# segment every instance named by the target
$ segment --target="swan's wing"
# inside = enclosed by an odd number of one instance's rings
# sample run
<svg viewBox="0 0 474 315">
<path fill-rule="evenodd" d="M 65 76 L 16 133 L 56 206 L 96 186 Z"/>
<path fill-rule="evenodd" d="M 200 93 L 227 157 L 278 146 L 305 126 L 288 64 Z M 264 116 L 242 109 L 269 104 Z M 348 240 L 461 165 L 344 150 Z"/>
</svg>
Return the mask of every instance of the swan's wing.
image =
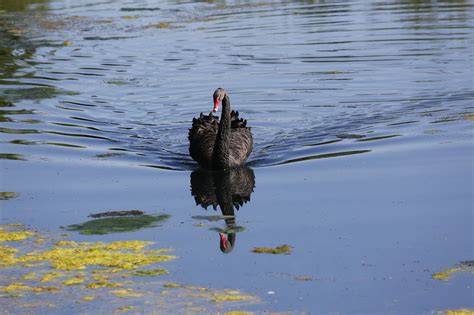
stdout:
<svg viewBox="0 0 474 315">
<path fill-rule="evenodd" d="M 211 114 L 207 116 L 201 114 L 200 118 L 194 118 L 192 127 L 189 130 L 188 138 L 190 143 L 189 150 L 191 157 L 200 164 L 204 166 L 208 166 L 212 163 L 212 159 L 215 140 L 219 123 L 217 118 Z"/>
<path fill-rule="evenodd" d="M 232 166 L 238 166 L 243 165 L 249 156 L 252 150 L 253 146 L 253 140 L 250 128 L 245 127 L 245 128 L 231 128 L 230 149 L 230 157 Z"/>
<path fill-rule="evenodd" d="M 245 119 L 239 118 L 239 112 L 237 111 L 232 111 L 231 114 L 231 128 L 246 128 L 247 122 Z"/>
</svg>

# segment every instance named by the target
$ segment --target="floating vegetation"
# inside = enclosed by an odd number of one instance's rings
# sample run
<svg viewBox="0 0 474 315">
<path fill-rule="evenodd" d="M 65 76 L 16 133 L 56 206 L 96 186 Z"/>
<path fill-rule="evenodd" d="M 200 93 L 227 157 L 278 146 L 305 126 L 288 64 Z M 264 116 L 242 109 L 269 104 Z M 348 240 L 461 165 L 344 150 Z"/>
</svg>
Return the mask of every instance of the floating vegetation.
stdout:
<svg viewBox="0 0 474 315">
<path fill-rule="evenodd" d="M 309 276 L 301 275 L 297 276 L 293 276 L 295 277 L 293 279 L 297 281 L 313 281 L 313 277 Z"/>
<path fill-rule="evenodd" d="M 126 216 L 130 215 L 132 216 L 143 215 L 144 213 L 143 211 L 137 210 L 127 210 L 123 211 L 110 211 L 101 213 L 91 214 L 90 213 L 89 217 L 96 218 L 106 217 L 119 216 Z"/>
<path fill-rule="evenodd" d="M 85 235 L 101 235 L 113 233 L 118 233 L 134 231 L 145 228 L 156 227 L 161 223 L 169 219 L 171 215 L 165 214 L 159 215 L 146 215 L 124 216 L 97 219 L 85 222 L 85 223 L 68 226 L 64 228 L 69 231 L 75 231 Z"/>
<path fill-rule="evenodd" d="M 0 192 L 0 200 L 6 200 L 13 199 L 13 198 L 17 197 L 17 193 L 13 192 Z"/>
<path fill-rule="evenodd" d="M 120 80 L 109 80 L 104 82 L 108 83 L 107 84 L 119 86 L 129 85 L 129 82 Z"/>
<path fill-rule="evenodd" d="M 120 290 L 115 290 L 111 291 L 112 294 L 118 297 L 141 297 L 145 294 L 135 292 L 131 289 L 122 289 Z"/>
<path fill-rule="evenodd" d="M 0 153 L 0 160 L 11 160 L 24 161 L 26 160 L 23 156 L 19 154 L 5 153 Z"/>
<path fill-rule="evenodd" d="M 212 302 L 215 303 L 231 302 L 236 301 L 247 301 L 256 300 L 256 296 L 246 295 L 239 294 L 241 293 L 237 291 L 232 291 L 229 293 L 225 292 L 221 293 L 212 292 L 206 293 L 190 294 L 187 296 L 195 298 L 202 298 L 207 299 Z"/>
<path fill-rule="evenodd" d="M 178 27 L 168 22 L 161 22 L 157 24 L 150 24 L 145 26 L 145 28 L 165 29 L 169 29 L 176 28 Z"/>
<path fill-rule="evenodd" d="M 458 309 L 456 310 L 447 310 L 441 313 L 444 315 L 474 315 L 474 309 Z"/>
<path fill-rule="evenodd" d="M 19 292 L 20 291 L 43 292 L 56 292 L 60 290 L 56 287 L 52 287 L 40 286 L 37 287 L 29 286 L 23 283 L 16 282 L 5 286 L 0 286 L 0 291 L 4 292 L 15 293 Z"/>
<path fill-rule="evenodd" d="M 66 297 L 68 305 L 77 305 L 79 312 L 88 308 L 83 303 L 98 300 L 106 300 L 110 302 L 99 305 L 100 313 L 111 313 L 118 310 L 127 311 L 131 309 L 120 307 L 120 302 L 130 298 L 140 302 L 138 312 L 144 312 L 144 305 L 150 309 L 157 307 L 172 311 L 180 307 L 187 309 L 191 306 L 197 305 L 206 314 L 216 307 L 211 305 L 226 303 L 233 305 L 237 303 L 252 303 L 259 301 L 257 297 L 231 289 L 215 290 L 203 287 L 158 281 L 150 277 L 155 277 L 169 274 L 169 271 L 155 265 L 177 258 L 168 254 L 171 249 L 149 249 L 153 242 L 136 240 L 107 242 L 79 242 L 71 240 L 59 240 L 52 237 L 46 237 L 39 232 L 26 231 L 23 225 L 12 224 L 8 225 L 0 225 L 0 232 L 9 236 L 4 238 L 20 248 L 0 245 L 0 271 L 5 268 L 10 276 L 0 278 L 0 298 L 2 298 L 2 311 L 11 312 L 44 313 L 47 307 L 61 307 L 51 302 L 64 301 Z M 41 294 L 41 304 L 31 301 Z M 27 251 L 30 246 L 35 251 Z"/>
<path fill-rule="evenodd" d="M 465 118 L 463 119 L 474 121 L 474 115 L 467 115 L 463 117 Z"/>
<path fill-rule="evenodd" d="M 436 280 L 444 281 L 448 281 L 454 273 L 461 272 L 467 272 L 473 274 L 474 274 L 474 261 L 463 261 L 458 265 L 439 272 L 432 274 L 432 278 Z"/>
<path fill-rule="evenodd" d="M 156 276 L 169 274 L 169 273 L 166 269 L 160 268 L 155 268 L 157 269 L 145 270 L 138 270 L 131 274 L 134 276 L 145 277 L 152 276 Z"/>
<path fill-rule="evenodd" d="M 139 16 L 137 15 L 124 15 L 126 16 L 121 16 L 122 19 L 130 20 L 134 20 L 139 18 Z"/>
<path fill-rule="evenodd" d="M 199 216 L 192 216 L 193 219 L 199 220 L 216 221 L 235 218 L 233 217 L 235 216 L 225 215 L 211 215 L 207 216 L 201 215 L 197 215 Z"/>
<path fill-rule="evenodd" d="M 75 285 L 83 283 L 86 280 L 85 277 L 77 276 L 63 281 L 62 284 L 67 285 Z"/>
<path fill-rule="evenodd" d="M 40 282 L 44 283 L 45 282 L 50 282 L 55 279 L 61 277 L 62 277 L 66 274 L 58 272 L 47 272 L 40 280 Z"/>
<path fill-rule="evenodd" d="M 111 243 L 90 243 L 62 244 L 56 243 L 57 246 L 52 249 L 38 254 L 32 253 L 19 258 L 18 262 L 41 262 L 46 261 L 50 263 L 52 268 L 63 270 L 84 270 L 88 266 L 96 266 L 117 268 L 124 269 L 135 269 L 141 266 L 147 265 L 158 262 L 162 262 L 171 260 L 177 257 L 170 255 L 161 255 L 151 254 L 142 248 L 152 243 L 141 241 L 120 241 Z"/>
<path fill-rule="evenodd" d="M 28 231 L 6 231 L 0 230 L 0 242 L 6 242 L 17 241 L 25 239 L 33 235 L 33 233 Z"/>
<path fill-rule="evenodd" d="M 268 247 L 256 247 L 251 251 L 254 253 L 258 253 L 277 254 L 290 254 L 291 252 L 292 247 L 288 245 L 282 245 L 274 248 Z"/>
<path fill-rule="evenodd" d="M 114 312 L 117 313 L 121 313 L 129 311 L 135 309 L 135 306 L 123 306 L 125 307 L 121 307 L 115 310 Z"/>
</svg>

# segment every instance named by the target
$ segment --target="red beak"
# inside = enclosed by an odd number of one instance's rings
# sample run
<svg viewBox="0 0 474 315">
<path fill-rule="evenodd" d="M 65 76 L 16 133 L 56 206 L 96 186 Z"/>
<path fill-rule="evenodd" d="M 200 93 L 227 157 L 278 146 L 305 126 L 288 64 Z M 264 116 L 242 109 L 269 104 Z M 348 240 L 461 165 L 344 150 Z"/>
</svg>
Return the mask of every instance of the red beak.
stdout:
<svg viewBox="0 0 474 315">
<path fill-rule="evenodd" d="M 219 107 L 220 102 L 220 98 L 218 98 L 214 101 L 214 105 L 213 112 L 217 112 Z"/>
<path fill-rule="evenodd" d="M 227 247 L 227 239 L 226 234 L 222 233 L 219 233 L 220 239 L 220 246 L 221 248 L 226 249 Z"/>
</svg>

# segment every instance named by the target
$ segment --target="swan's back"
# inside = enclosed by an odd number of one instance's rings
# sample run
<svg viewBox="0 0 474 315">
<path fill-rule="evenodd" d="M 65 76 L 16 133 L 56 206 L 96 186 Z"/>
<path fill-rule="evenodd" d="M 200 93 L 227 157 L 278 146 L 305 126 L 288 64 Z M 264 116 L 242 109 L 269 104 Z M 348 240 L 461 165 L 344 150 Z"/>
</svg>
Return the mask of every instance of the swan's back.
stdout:
<svg viewBox="0 0 474 315">
<path fill-rule="evenodd" d="M 201 165 L 206 168 L 213 168 L 213 154 L 216 137 L 219 126 L 219 118 L 211 114 L 205 115 L 201 114 L 199 118 L 194 118 L 192 126 L 189 130 L 188 138 L 190 143 L 189 150 L 191 157 Z M 253 141 L 251 132 L 246 120 L 239 118 L 239 112 L 231 111 L 231 118 L 230 151 L 230 166 L 235 167 L 243 165 L 251 153 L 253 145 Z"/>
</svg>

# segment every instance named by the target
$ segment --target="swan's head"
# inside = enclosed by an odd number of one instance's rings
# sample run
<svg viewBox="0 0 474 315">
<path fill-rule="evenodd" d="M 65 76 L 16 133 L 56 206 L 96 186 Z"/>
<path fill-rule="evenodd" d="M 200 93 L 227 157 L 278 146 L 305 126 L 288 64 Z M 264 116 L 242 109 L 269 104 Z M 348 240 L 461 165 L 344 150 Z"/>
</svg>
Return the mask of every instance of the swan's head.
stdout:
<svg viewBox="0 0 474 315">
<path fill-rule="evenodd" d="M 235 238 L 236 238 L 234 233 L 228 233 L 230 234 L 223 233 L 219 233 L 220 239 L 220 248 L 223 253 L 229 253 L 233 250 L 235 242 Z"/>
<path fill-rule="evenodd" d="M 220 87 L 216 89 L 213 95 L 213 104 L 214 102 L 213 112 L 217 112 L 220 104 L 226 94 L 226 92 L 222 87 L 221 89 Z"/>
</svg>

